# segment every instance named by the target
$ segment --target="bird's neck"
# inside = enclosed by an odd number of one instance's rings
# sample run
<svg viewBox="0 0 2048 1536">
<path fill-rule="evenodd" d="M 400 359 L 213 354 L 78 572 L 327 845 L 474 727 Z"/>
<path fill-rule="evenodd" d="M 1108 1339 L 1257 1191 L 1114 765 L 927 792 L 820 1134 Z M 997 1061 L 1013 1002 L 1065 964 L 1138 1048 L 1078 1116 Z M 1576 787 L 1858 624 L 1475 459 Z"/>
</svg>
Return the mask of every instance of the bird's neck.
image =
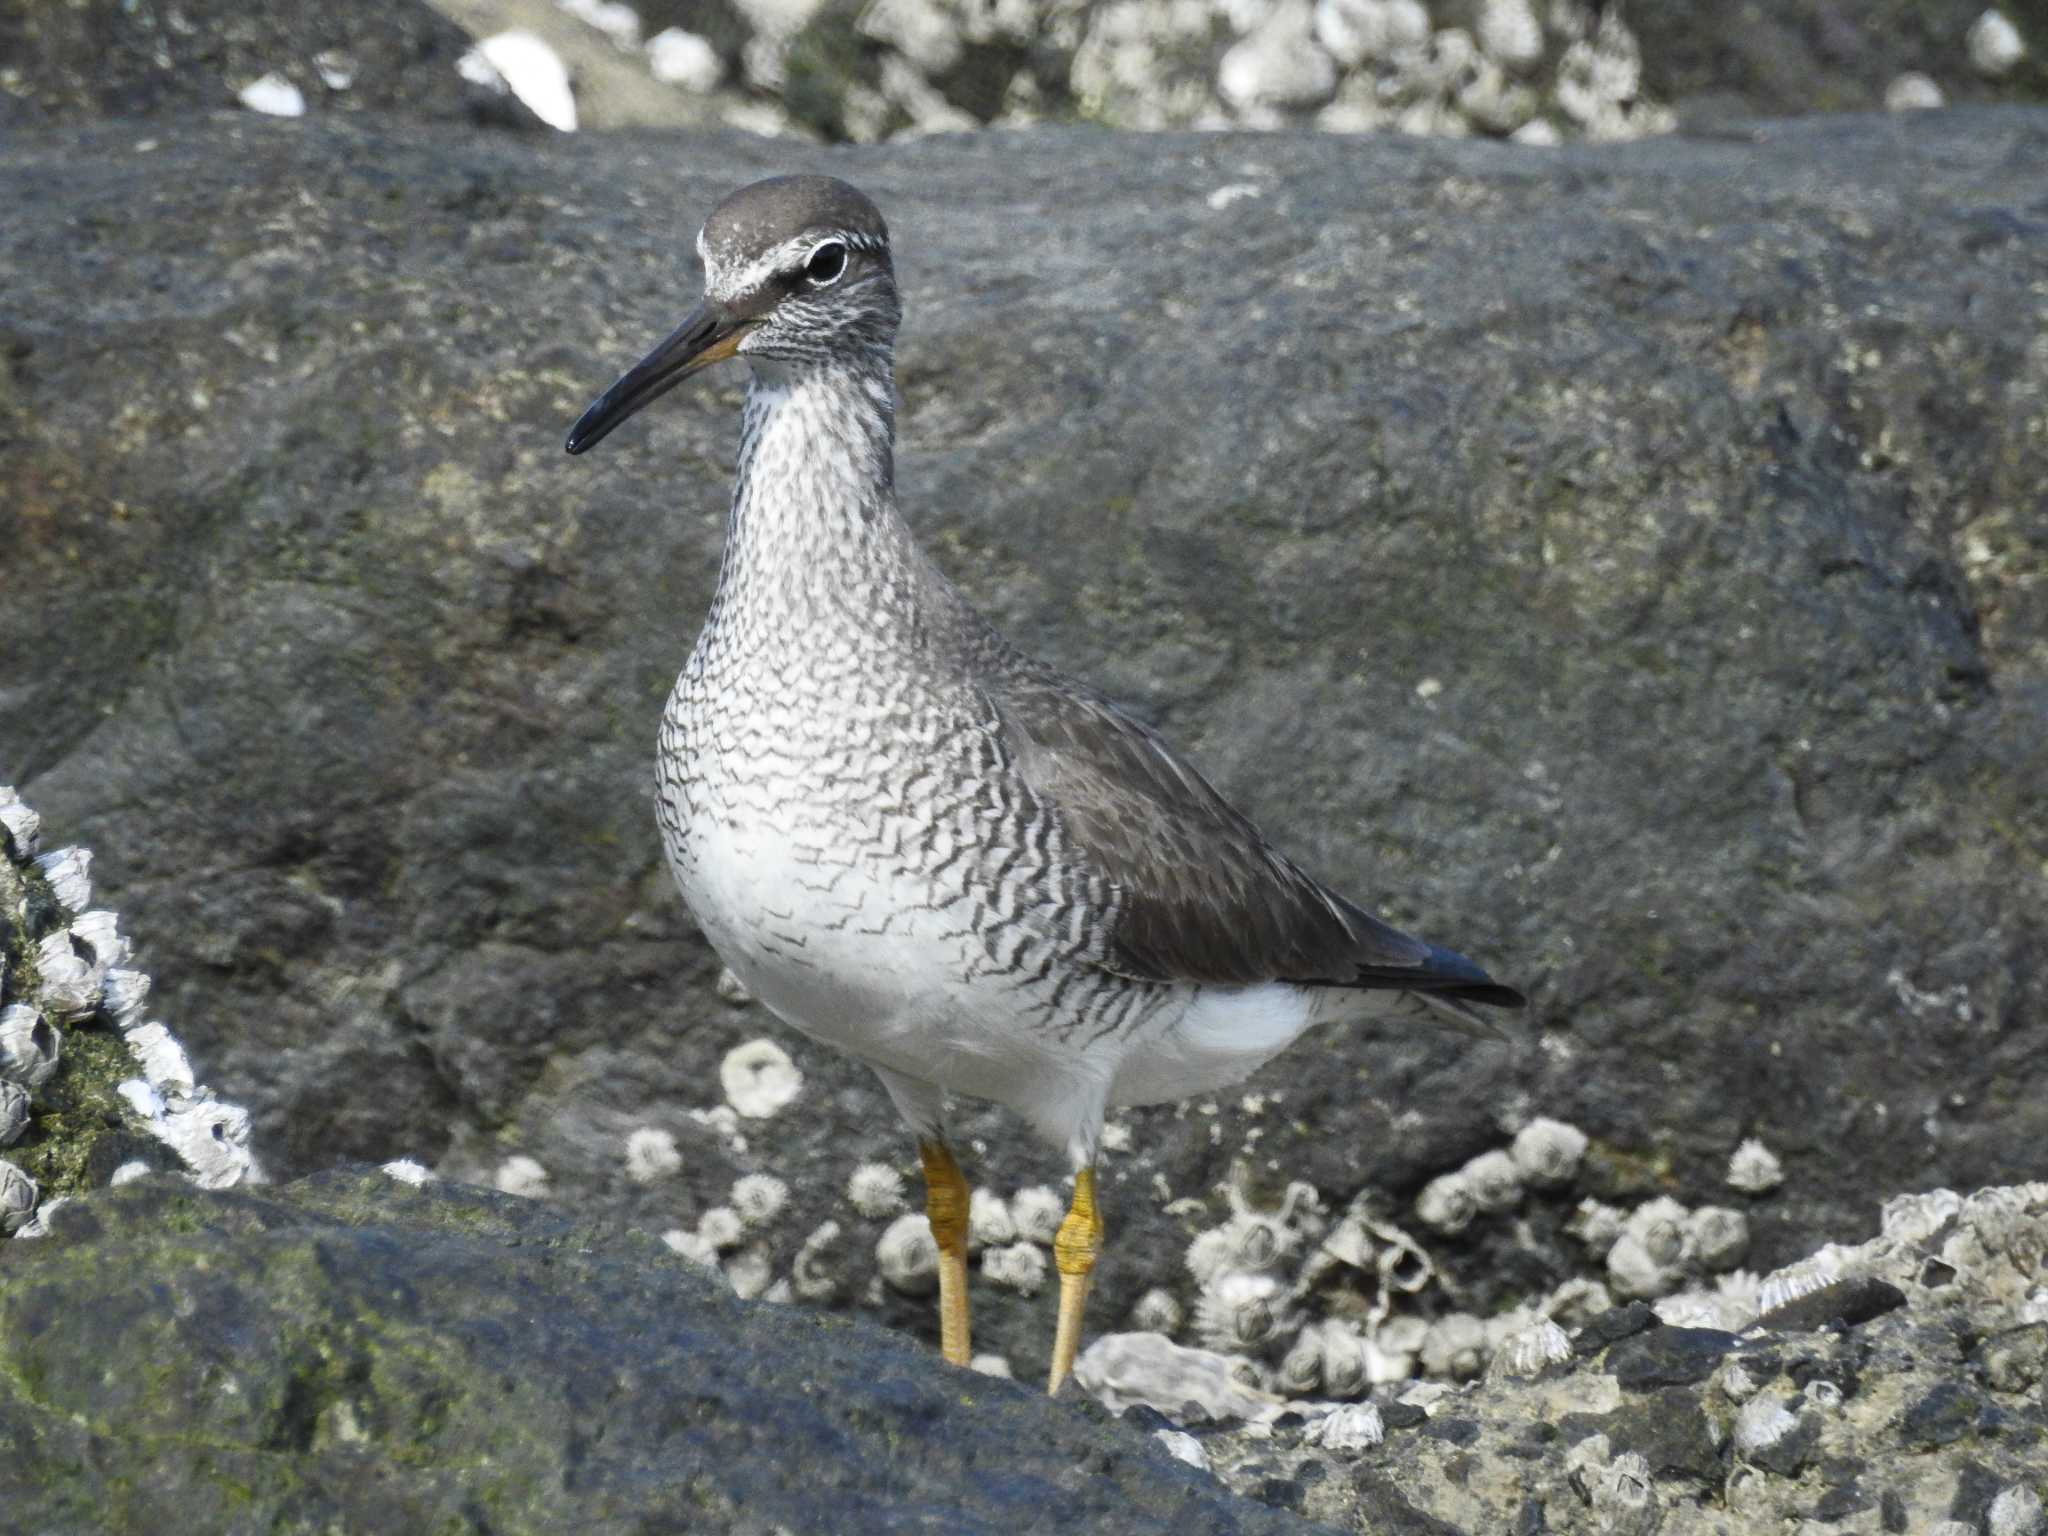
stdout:
<svg viewBox="0 0 2048 1536">
<path fill-rule="evenodd" d="M 807 585 L 852 574 L 903 536 L 895 505 L 893 477 L 894 398 L 891 374 L 885 359 L 852 364 L 788 365 L 756 361 L 745 408 L 738 472 L 728 530 L 725 579 L 773 575 L 779 584 Z"/>
</svg>

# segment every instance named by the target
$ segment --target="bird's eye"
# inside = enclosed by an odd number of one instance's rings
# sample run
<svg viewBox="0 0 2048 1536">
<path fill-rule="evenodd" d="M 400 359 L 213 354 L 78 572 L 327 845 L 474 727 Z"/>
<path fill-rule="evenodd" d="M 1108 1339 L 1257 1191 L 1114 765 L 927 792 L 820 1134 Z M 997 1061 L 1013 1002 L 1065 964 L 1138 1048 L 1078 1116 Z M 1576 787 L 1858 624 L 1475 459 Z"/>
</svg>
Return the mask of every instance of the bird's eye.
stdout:
<svg viewBox="0 0 2048 1536">
<path fill-rule="evenodd" d="M 810 282 L 817 286 L 828 286 L 838 280 L 844 273 L 848 258 L 847 247 L 839 241 L 826 241 L 812 251 L 805 264 L 804 271 Z"/>
</svg>

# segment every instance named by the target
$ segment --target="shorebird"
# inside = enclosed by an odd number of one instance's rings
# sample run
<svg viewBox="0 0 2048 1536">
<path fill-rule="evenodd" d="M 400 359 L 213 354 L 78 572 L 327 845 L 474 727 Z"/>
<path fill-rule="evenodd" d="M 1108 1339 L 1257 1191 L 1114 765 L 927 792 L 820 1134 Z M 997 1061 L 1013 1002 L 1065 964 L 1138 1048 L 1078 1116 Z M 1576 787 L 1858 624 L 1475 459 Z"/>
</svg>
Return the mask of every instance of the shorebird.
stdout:
<svg viewBox="0 0 2048 1536">
<path fill-rule="evenodd" d="M 1159 735 L 1087 686 L 1018 651 L 981 616 L 916 545 L 895 498 L 893 348 L 901 312 L 885 221 L 868 197 L 836 178 L 789 175 L 744 186 L 713 209 L 697 239 L 705 296 L 676 329 L 584 412 L 565 445 L 580 454 L 690 375 L 732 357 L 752 366 L 723 559 L 710 611 L 661 717 L 657 813 L 672 873 L 707 939 L 754 995 L 790 1026 L 869 1064 L 918 1141 L 939 1268 L 941 1353 L 956 1366 L 971 1358 L 966 1272 L 969 1190 L 944 1128 L 948 1093 L 1005 1104 L 1068 1156 L 1074 1192 L 1053 1246 L 1061 1290 L 1048 1389 L 1056 1391 L 1075 1359 L 1090 1276 L 1104 1242 L 1095 1166 L 1106 1110 L 1204 1094 L 1245 1077 L 1309 1029 L 1389 1014 L 1473 1029 L 1478 1006 L 1519 1007 L 1524 999 L 1461 955 L 1406 935 L 1312 879 L 1275 848 Z"/>
</svg>

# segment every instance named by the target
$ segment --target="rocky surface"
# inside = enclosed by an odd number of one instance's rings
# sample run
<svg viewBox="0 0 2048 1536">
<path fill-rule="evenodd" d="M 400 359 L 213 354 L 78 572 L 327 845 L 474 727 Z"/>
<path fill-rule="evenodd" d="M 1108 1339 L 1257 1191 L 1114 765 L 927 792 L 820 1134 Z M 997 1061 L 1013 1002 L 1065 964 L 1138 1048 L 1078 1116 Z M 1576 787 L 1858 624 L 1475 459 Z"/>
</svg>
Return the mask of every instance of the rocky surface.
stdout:
<svg viewBox="0 0 2048 1536">
<path fill-rule="evenodd" d="M 1590 1319 L 1559 1357 L 1454 1389 L 1430 1381 L 1379 1401 L 1376 1443 L 1330 1450 L 1363 1407 L 1254 1410 L 1251 1428 L 1195 1424 L 1181 1449 L 1246 1494 L 1345 1529 L 1372 1532 L 1662 1532 L 1667 1536 L 1730 1536 L 1770 1529 L 2005 1535 L 2048 1530 L 2048 1404 L 2041 1379 L 2048 1364 L 2048 1186 L 2038 1184 L 1959 1197 L 1946 1190 L 1889 1202 L 1880 1238 L 1818 1256 L 1836 1280 L 1820 1287 L 1804 1265 L 1781 1277 L 1788 1301 L 1743 1331 L 1662 1325 L 1641 1305 Z M 1151 1349 L 1154 1378 L 1170 1378 L 1169 1357 Z"/>
<path fill-rule="evenodd" d="M 37 1240 L 0 1245 L 0 1490 L 17 1528 L 53 1533 L 387 1530 L 817 1532 L 1058 1530 L 1460 1536 L 1499 1532 L 1724 1536 L 1769 1529 L 2039 1536 L 2048 1471 L 2047 1185 L 1903 1198 L 1887 1205 L 1880 1238 L 1823 1255 L 1832 1283 L 1778 1276 L 1787 1299 L 1745 1332 L 1661 1326 L 1642 1304 L 1592 1317 L 1555 1351 L 1462 1387 L 1423 1382 L 1344 1404 L 1271 1402 L 1153 1334 L 1098 1340 L 1075 1381 L 1122 1389 L 1120 1421 L 1072 1389 L 1050 1403 L 1030 1387 L 943 1367 L 924 1350 L 855 1318 L 734 1298 L 726 1286 L 649 1238 L 543 1204 L 418 1176 L 342 1170 L 263 1192 L 206 1192 L 162 1174 L 66 1203 Z"/>
<path fill-rule="evenodd" d="M 0 783 L 0 1150 L 0 1237 L 37 1237 L 51 1214 L 70 1198 L 159 1170 L 187 1174 L 208 1188 L 262 1181 L 261 1167 L 250 1148 L 248 1113 L 197 1083 L 181 1044 L 148 1010 L 151 977 L 127 965 L 134 948 L 113 911 L 92 905 L 91 851 L 76 846 L 42 847 L 40 817 L 11 787 Z"/>
<path fill-rule="evenodd" d="M 926 1352 L 873 1325 L 802 1309 L 746 1304 L 652 1240 L 513 1197 L 430 1182 L 418 1189 L 374 1172 L 338 1172 L 269 1192 L 200 1192 L 173 1178 L 150 1178 L 66 1206 L 41 1240 L 0 1246 L 0 1494 L 10 1530 L 163 1536 L 373 1531 L 833 1533 L 1066 1531 L 1272 1535 L 1313 1529 L 1300 1519 L 1241 1500 L 1097 1408 L 1078 1412 L 1022 1385 L 939 1367 Z"/>
<path fill-rule="evenodd" d="M 1627 16 L 1642 46 L 1644 88 L 1688 119 L 1872 110 L 1884 105 L 1888 89 L 1904 74 L 1925 79 L 1953 104 L 2048 97 L 2048 6 L 2029 0 L 1988 7 L 1979 0 L 1784 0 L 1704 7 L 1684 0 L 1629 0 Z M 2008 29 L 2023 45 L 2017 56 L 1983 46 L 1980 31 L 1988 26 Z"/>
<path fill-rule="evenodd" d="M 473 42 L 462 29 L 414 0 L 352 0 L 345 8 L 310 0 L 282 0 L 253 7 L 234 0 L 176 0 L 176 4 L 51 3 L 47 0 L 0 0 L 0 127 L 232 108 L 250 84 L 271 76 L 297 90 L 303 107 L 317 113 L 399 115 L 539 128 L 537 121 L 514 97 L 464 80 L 456 67 Z"/>
<path fill-rule="evenodd" d="M 15 134 L 0 160 L 0 196 L 40 215 L 0 227 L 4 333 L 0 770 L 83 845 L 204 1077 L 246 1102 L 276 1170 L 403 1156 L 622 1215 L 691 1249 L 725 1233 L 743 1175 L 780 1179 L 784 1203 L 722 1250 L 749 1290 L 788 1281 L 828 1221 L 838 1227 L 815 1292 L 929 1334 L 930 1301 L 877 1283 L 890 1201 L 853 1202 L 856 1168 L 915 1165 L 872 1079 L 729 996 L 668 885 L 647 804 L 652 725 L 716 571 L 740 380 L 715 376 L 589 463 L 561 456 L 563 425 L 691 299 L 694 222 L 724 188 L 802 162 L 845 172 L 877 192 L 898 231 L 911 314 L 902 357 L 904 499 L 938 557 L 1012 633 L 1159 719 L 1285 846 L 1401 923 L 1466 947 L 1536 999 L 1504 1046 L 1386 1031 L 1306 1041 L 1237 1096 L 1125 1117 L 1105 1180 L 1112 1230 L 1094 1318 L 1110 1327 L 1160 1287 L 1192 1318 L 1191 1241 L 1306 1184 L 1326 1220 L 1367 1199 L 1404 1227 L 1424 1185 L 1546 1114 L 1592 1137 L 1574 1187 L 1428 1242 L 1448 1309 L 1483 1315 L 1561 1285 L 1584 1260 L 1562 1231 L 1580 1199 L 1744 1207 L 1758 1270 L 1859 1232 L 1891 1191 L 2023 1178 L 2043 1137 L 2044 573 L 2043 117 L 2008 111 L 1786 124 L 1761 143 L 1671 141 L 1542 157 L 1507 146 L 1302 138 L 988 137 L 800 159 L 746 138 L 538 140 L 228 115 Z M 1011 1208 L 1064 1171 L 1002 1113 L 966 1108 L 970 1170 Z M 1051 1320 L 1022 1263 L 975 1291 L 982 1344 L 1035 1374 Z M 801 1078 L 774 1114 L 743 1113 L 721 1075 L 732 1051 L 777 1040 Z M 1757 1134 L 1785 1164 L 1775 1192 L 1729 1194 L 1728 1158 Z"/>
<path fill-rule="evenodd" d="M 2043 1531 L 2048 1478 L 2048 1184 L 1957 1194 L 1943 1190 L 1887 1203 L 1880 1236 L 1852 1249 L 1830 1247 L 1764 1283 L 1776 1304 L 1740 1329 L 1664 1326 L 1640 1303 L 1594 1316 L 1542 1356 L 1498 1361 L 1485 1380 L 1454 1388 L 1435 1382 L 1378 1391 L 1372 1404 L 1262 1404 L 1249 1394 L 1211 1403 L 1245 1422 L 1218 1424 L 1179 1409 L 1214 1381 L 1201 1360 L 1160 1341 L 1100 1340 L 1076 1367 L 1083 1383 L 1120 1385 L 1136 1422 L 1160 1424 L 1160 1408 L 1189 1425 L 1166 1440 L 1249 1496 L 1349 1530 L 1398 1533 L 1650 1533 L 1727 1536 L 1759 1531 L 1944 1532 L 1946 1536 L 2012 1536 Z"/>
<path fill-rule="evenodd" d="M 340 12 L 301 1 L 252 9 L 220 0 L 122 5 L 0 0 L 0 123 L 242 104 L 269 112 L 412 114 L 538 123 L 521 94 L 558 127 L 725 127 L 778 135 L 856 141 L 1081 120 L 1124 129 L 1313 127 L 1331 131 L 1512 137 L 1528 143 L 1629 138 L 1737 117 L 2048 99 L 2048 14 L 2037 0 L 1987 7 L 1977 0 L 1864 4 L 1798 0 L 1721 7 L 1643 0 L 1625 6 L 1562 0 L 786 0 L 432 0 L 440 18 L 413 0 L 380 0 Z"/>
</svg>

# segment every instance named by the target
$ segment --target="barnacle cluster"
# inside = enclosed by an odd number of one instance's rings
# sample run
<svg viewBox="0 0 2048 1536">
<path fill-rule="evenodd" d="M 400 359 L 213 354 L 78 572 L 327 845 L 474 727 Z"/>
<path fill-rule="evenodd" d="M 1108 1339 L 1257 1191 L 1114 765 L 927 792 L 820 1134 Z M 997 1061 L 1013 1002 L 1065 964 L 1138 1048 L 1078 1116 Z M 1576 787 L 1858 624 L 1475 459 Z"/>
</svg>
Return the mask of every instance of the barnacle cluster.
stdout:
<svg viewBox="0 0 2048 1536">
<path fill-rule="evenodd" d="M 246 1112 L 198 1084 L 182 1048 L 164 1024 L 145 1017 L 151 979 L 128 965 L 132 951 L 112 911 L 92 908 L 91 854 L 77 846 L 42 852 L 40 818 L 10 787 L 0 786 L 0 1144 L 33 1167 L 61 1160 L 37 1119 L 46 1102 L 78 1103 L 92 1089 L 87 1079 L 105 1078 L 107 1115 L 124 1103 L 132 1122 L 174 1154 L 164 1161 L 210 1189 L 261 1180 Z M 68 1194 L 44 1190 L 21 1162 L 0 1160 L 0 1235 L 35 1236 Z M 117 1184 L 149 1171 L 150 1164 L 130 1158 L 113 1173 Z"/>
</svg>

